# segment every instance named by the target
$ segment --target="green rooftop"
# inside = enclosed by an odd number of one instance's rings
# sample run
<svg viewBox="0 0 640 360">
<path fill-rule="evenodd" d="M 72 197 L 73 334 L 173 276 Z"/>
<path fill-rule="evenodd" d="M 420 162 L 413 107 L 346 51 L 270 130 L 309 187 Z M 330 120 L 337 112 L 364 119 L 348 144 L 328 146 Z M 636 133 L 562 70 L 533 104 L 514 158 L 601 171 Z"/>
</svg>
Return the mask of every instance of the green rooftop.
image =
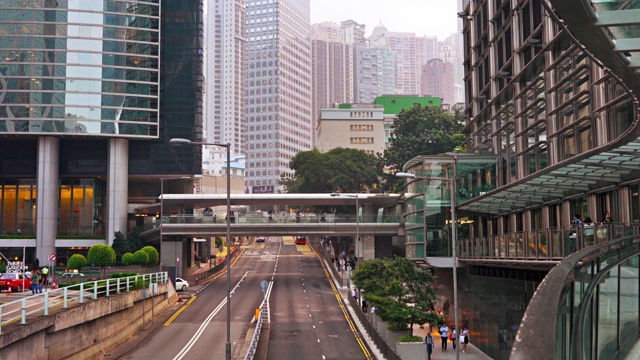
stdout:
<svg viewBox="0 0 640 360">
<path fill-rule="evenodd" d="M 413 107 L 419 104 L 424 107 L 430 106 L 439 107 L 441 106 L 441 98 L 437 97 L 424 97 L 412 96 L 392 95 L 378 96 L 374 101 L 374 104 L 382 105 L 384 108 L 384 114 L 399 114 L 401 110 Z"/>
</svg>

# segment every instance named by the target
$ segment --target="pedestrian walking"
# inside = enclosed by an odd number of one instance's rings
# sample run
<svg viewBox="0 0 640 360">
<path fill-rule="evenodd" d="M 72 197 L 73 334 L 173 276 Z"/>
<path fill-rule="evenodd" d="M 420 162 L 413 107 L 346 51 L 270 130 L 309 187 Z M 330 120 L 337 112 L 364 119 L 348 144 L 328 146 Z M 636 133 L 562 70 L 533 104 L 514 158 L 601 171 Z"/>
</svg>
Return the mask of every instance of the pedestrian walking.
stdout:
<svg viewBox="0 0 640 360">
<path fill-rule="evenodd" d="M 367 311 L 367 302 L 363 297 L 362 302 L 362 310 L 365 314 Z"/>
<path fill-rule="evenodd" d="M 450 336 L 449 339 L 451 340 L 453 348 L 453 350 L 456 350 L 457 342 L 457 333 L 455 325 L 452 325 L 450 332 Z"/>
<path fill-rule="evenodd" d="M 323 212 L 320 219 L 320 222 L 326 222 L 326 213 Z"/>
<path fill-rule="evenodd" d="M 433 349 L 434 341 L 433 343 L 433 338 L 430 333 L 427 333 L 425 337 L 424 342 L 426 345 L 426 351 L 427 355 L 426 360 L 431 360 L 431 356 Z"/>
<path fill-rule="evenodd" d="M 273 218 L 273 214 L 272 210 L 269 210 L 268 214 L 268 218 L 269 222 L 272 222 Z"/>
<path fill-rule="evenodd" d="M 447 351 L 447 344 L 449 333 L 449 329 L 446 323 L 444 324 L 443 324 L 439 330 L 441 337 L 441 343 L 442 351 Z"/>
<path fill-rule="evenodd" d="M 296 223 L 300 223 L 301 216 L 299 211 L 296 211 L 295 217 L 296 221 Z"/>
<path fill-rule="evenodd" d="M 463 327 L 460 334 L 460 340 L 459 338 L 460 343 L 462 346 L 463 353 L 466 353 L 468 342 L 469 344 L 469 328 L 468 330 L 467 326 L 463 326 Z"/>
</svg>

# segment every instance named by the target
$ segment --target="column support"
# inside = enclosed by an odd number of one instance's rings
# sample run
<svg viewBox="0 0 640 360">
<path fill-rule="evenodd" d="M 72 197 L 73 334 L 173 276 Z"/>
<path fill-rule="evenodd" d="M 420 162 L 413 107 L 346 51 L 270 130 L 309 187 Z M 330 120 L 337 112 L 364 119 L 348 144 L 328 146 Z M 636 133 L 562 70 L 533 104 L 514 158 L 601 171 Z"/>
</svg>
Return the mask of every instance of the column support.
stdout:
<svg viewBox="0 0 640 360">
<path fill-rule="evenodd" d="M 56 254 L 55 242 L 58 231 L 58 201 L 60 185 L 59 182 L 59 139 L 55 137 L 44 136 L 38 138 L 37 180 L 36 221 L 36 248 L 35 257 L 39 259 L 41 265 L 48 264 L 48 258 L 50 254 Z"/>
<path fill-rule="evenodd" d="M 127 233 L 128 199 L 128 140 L 116 138 L 109 139 L 109 162 L 107 186 L 107 234 L 107 244 L 112 245 L 115 232 L 119 231 L 125 234 Z"/>
</svg>

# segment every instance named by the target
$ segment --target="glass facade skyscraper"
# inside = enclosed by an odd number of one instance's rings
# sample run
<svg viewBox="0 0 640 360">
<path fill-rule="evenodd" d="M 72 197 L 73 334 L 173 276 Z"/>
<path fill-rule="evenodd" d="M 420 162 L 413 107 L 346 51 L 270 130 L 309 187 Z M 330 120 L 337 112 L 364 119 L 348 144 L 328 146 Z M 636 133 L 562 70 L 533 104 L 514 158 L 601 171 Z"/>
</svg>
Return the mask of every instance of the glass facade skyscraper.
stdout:
<svg viewBox="0 0 640 360">
<path fill-rule="evenodd" d="M 168 140 L 177 137 L 202 140 L 202 0 L 148 0 L 142 1 L 88 0 L 9 0 L 0 3 L 0 136 L 4 137 L 0 144 L 0 227 L 5 235 L 10 234 L 19 239 L 19 247 L 27 247 L 27 262 L 37 257 L 42 261 L 59 248 L 87 247 L 97 243 L 111 243 L 115 231 L 127 232 L 129 204 L 152 201 L 159 195 L 159 178 L 165 174 L 184 175 L 200 173 L 200 149 L 195 147 L 176 149 L 170 146 Z"/>
</svg>

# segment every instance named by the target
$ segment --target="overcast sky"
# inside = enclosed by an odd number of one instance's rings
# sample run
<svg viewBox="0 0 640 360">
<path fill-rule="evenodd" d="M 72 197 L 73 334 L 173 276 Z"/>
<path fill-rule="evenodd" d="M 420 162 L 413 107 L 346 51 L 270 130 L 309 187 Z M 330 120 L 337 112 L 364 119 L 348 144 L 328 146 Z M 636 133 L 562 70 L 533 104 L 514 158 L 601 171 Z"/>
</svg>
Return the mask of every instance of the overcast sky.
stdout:
<svg viewBox="0 0 640 360">
<path fill-rule="evenodd" d="M 389 31 L 402 32 L 414 32 L 418 35 L 438 36 L 441 41 L 453 33 L 457 31 L 457 0 L 311 0 L 311 24 L 327 21 L 338 22 L 351 19 L 361 24 L 366 24 L 365 30 L 368 36 L 376 25 L 381 21 Z"/>
</svg>

